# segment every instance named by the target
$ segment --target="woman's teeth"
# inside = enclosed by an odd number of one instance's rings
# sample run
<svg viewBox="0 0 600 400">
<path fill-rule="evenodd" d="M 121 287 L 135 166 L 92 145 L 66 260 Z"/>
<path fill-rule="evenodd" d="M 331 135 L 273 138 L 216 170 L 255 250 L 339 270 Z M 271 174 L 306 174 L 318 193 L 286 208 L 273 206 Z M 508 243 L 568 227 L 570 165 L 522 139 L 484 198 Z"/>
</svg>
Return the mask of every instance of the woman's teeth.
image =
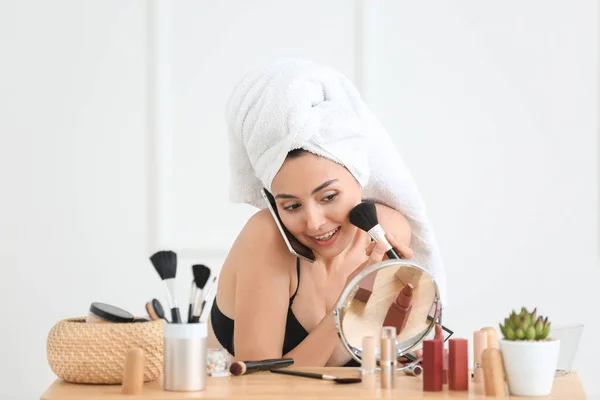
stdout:
<svg viewBox="0 0 600 400">
<path fill-rule="evenodd" d="M 333 230 L 325 234 L 325 235 L 313 237 L 316 239 L 319 240 L 326 240 L 333 236 L 337 231 L 340 228 L 337 228 Z"/>
</svg>

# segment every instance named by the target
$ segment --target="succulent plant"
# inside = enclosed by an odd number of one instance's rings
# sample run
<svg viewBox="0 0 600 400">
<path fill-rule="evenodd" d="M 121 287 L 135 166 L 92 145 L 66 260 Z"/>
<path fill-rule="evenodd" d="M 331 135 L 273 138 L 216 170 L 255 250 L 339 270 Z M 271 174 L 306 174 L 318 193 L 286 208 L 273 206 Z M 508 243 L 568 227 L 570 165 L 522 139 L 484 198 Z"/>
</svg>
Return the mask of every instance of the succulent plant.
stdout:
<svg viewBox="0 0 600 400">
<path fill-rule="evenodd" d="M 526 307 L 523 307 L 518 315 L 514 310 L 504 321 L 504 325 L 500 323 L 499 325 L 504 338 L 508 340 L 533 340 L 538 341 L 547 339 L 551 328 L 551 324 L 548 320 L 549 317 L 537 316 L 537 307 L 530 313 Z"/>
</svg>

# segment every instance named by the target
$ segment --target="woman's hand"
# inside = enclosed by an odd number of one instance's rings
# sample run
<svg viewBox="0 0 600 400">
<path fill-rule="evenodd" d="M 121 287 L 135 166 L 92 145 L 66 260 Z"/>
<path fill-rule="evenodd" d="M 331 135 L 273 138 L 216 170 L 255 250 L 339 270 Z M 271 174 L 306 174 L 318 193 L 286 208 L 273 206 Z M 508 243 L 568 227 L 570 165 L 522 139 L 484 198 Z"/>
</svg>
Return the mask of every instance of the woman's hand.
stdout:
<svg viewBox="0 0 600 400">
<path fill-rule="evenodd" d="M 376 242 L 372 242 L 373 246 L 369 245 L 366 250 L 369 258 L 353 271 L 349 275 L 346 280 L 344 287 L 347 287 L 350 282 L 359 274 L 364 270 L 369 267 L 375 264 L 383 261 L 385 254 L 385 244 L 380 243 L 375 246 Z"/>
<path fill-rule="evenodd" d="M 389 242 L 392 246 L 399 254 L 403 259 L 411 259 L 414 254 L 411 248 L 404 244 L 400 242 L 390 233 L 386 233 L 386 237 Z M 372 241 L 369 245 L 366 250 L 366 255 L 370 256 L 377 242 Z M 384 258 L 385 259 L 389 258 L 386 255 Z"/>
</svg>

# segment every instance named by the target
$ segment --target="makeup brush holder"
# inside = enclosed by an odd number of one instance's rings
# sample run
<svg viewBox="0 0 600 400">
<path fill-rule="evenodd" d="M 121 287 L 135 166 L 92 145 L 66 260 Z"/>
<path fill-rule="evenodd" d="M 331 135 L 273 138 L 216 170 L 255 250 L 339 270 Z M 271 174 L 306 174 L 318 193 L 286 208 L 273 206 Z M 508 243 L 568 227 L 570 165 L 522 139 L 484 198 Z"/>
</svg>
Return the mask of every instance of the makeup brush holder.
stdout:
<svg viewBox="0 0 600 400">
<path fill-rule="evenodd" d="M 165 324 L 163 320 L 133 323 L 86 323 L 86 317 L 63 319 L 50 330 L 47 340 L 47 358 L 51 369 L 60 378 L 68 382 L 77 383 L 100 384 L 121 384 L 122 380 L 127 353 L 132 347 L 141 348 L 145 355 L 144 382 L 153 381 L 161 375 L 163 370 L 163 333 Z"/>
<path fill-rule="evenodd" d="M 206 366 L 207 360 L 207 323 L 190 323 L 188 324 L 167 324 L 165 328 L 164 337 L 164 377 L 163 386 L 166 391 L 200 391 L 205 389 L 206 385 L 207 370 Z"/>
</svg>

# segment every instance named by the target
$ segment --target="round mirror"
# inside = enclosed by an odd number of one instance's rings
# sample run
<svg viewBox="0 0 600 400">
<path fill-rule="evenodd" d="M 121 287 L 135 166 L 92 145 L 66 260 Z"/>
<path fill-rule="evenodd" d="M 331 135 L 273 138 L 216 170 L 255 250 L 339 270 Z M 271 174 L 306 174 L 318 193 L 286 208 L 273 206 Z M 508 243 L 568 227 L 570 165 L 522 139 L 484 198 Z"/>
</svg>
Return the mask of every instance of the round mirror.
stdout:
<svg viewBox="0 0 600 400">
<path fill-rule="evenodd" d="M 371 336 L 375 338 L 376 346 L 375 353 L 377 361 L 381 353 L 379 346 L 382 328 L 386 326 L 396 327 L 396 356 L 399 362 L 398 369 L 408 368 L 422 359 L 416 356 L 423 340 L 434 337 L 436 323 L 442 326 L 440 293 L 436 283 L 428 272 L 416 264 L 406 260 L 393 259 L 381 262 L 366 269 L 354 278 L 343 291 L 334 311 L 335 322 L 339 337 L 355 360 L 361 363 L 362 343 L 364 337 Z"/>
</svg>

